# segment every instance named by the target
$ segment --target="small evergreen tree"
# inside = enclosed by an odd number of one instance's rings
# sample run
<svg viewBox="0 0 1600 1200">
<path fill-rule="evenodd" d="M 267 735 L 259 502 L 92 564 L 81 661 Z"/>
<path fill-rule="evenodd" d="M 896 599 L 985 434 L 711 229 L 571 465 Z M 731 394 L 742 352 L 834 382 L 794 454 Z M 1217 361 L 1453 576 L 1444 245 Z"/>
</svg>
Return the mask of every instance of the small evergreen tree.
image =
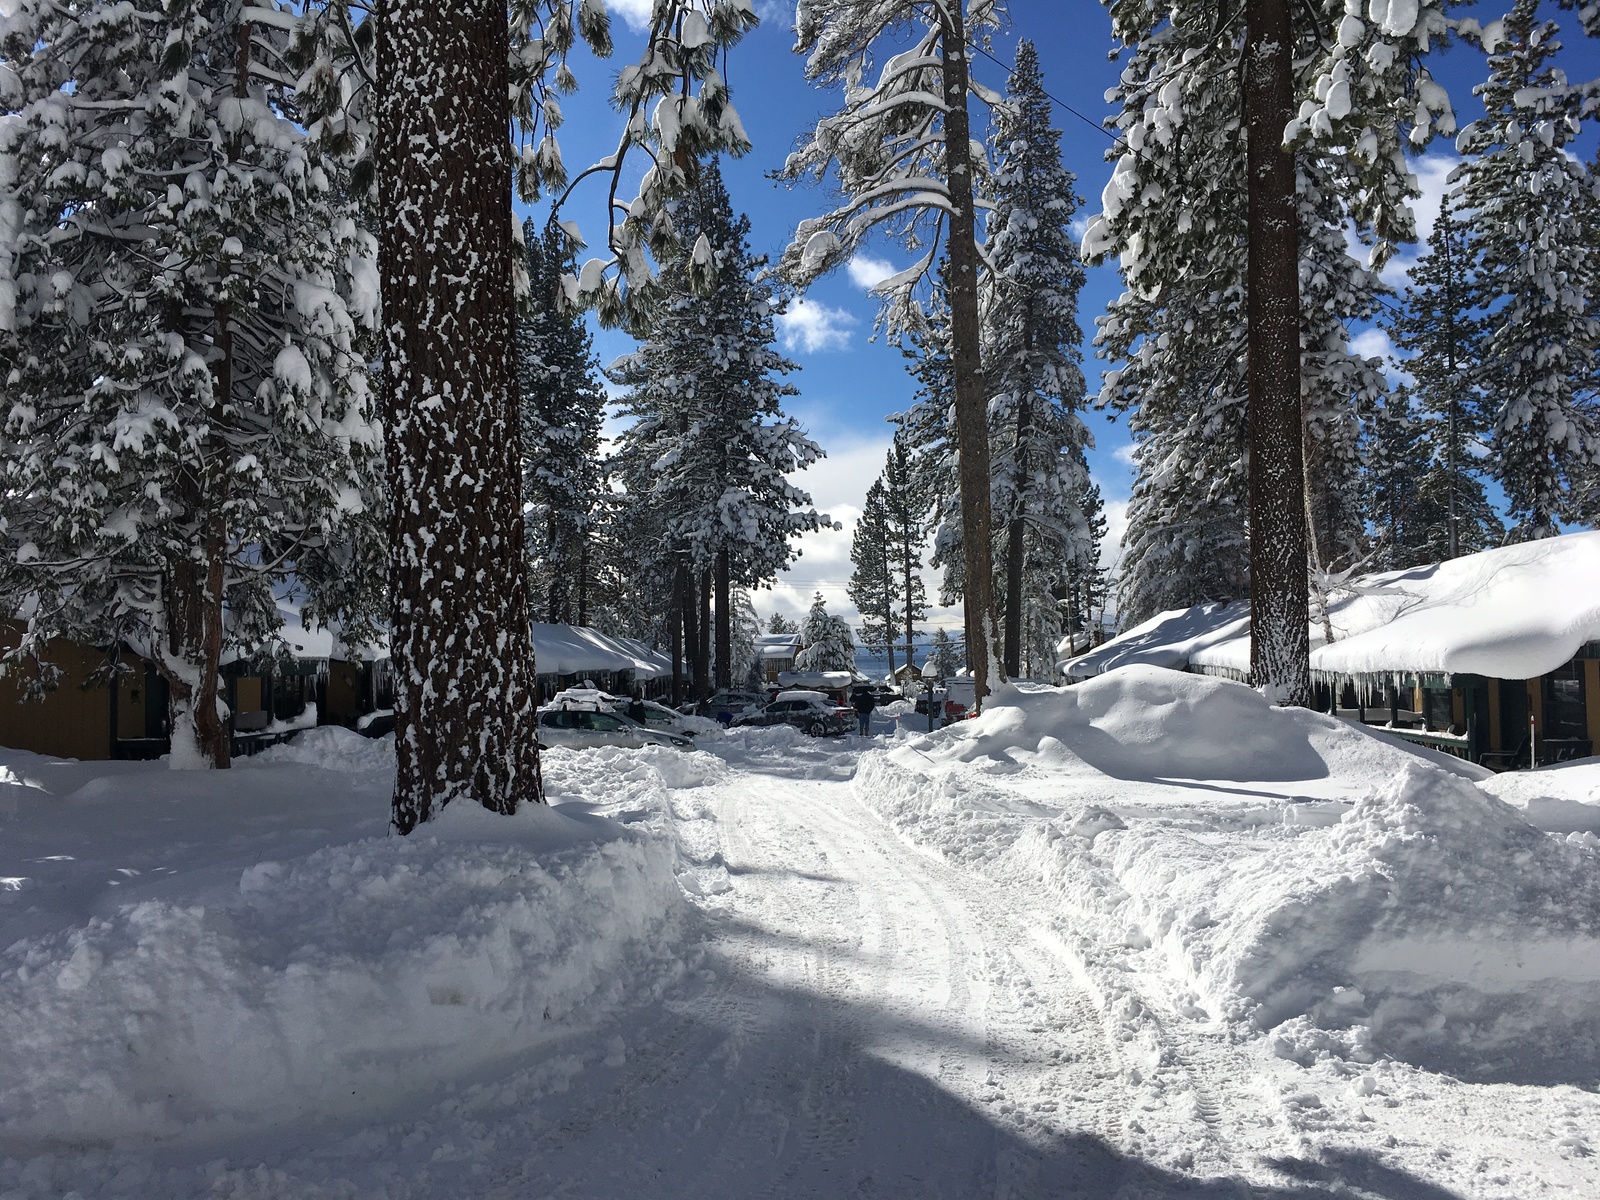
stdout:
<svg viewBox="0 0 1600 1200">
<path fill-rule="evenodd" d="M 893 571 L 893 545 L 882 476 L 868 489 L 862 514 L 852 535 L 851 558 L 854 567 L 847 593 L 859 610 L 863 622 L 858 629 L 863 645 L 874 652 L 887 652 L 890 676 L 894 674 L 897 625 L 896 608 L 897 589 Z"/>
<path fill-rule="evenodd" d="M 992 450 L 994 527 L 997 540 L 995 593 L 1004 599 L 1003 665 L 1011 677 L 1022 672 L 1025 638 L 1030 647 L 1054 643 L 1059 633 L 1056 593 L 1065 587 L 1065 565 L 1082 561 L 1093 536 L 1082 502 L 1093 493 L 1084 452 L 1093 441 L 1077 412 L 1084 395 L 1076 301 L 1086 276 L 1070 227 L 1078 207 L 1074 176 L 1062 166 L 1059 141 L 1032 42 L 1020 41 L 1006 101 L 994 114 L 997 162 L 987 187 L 993 205 L 987 221 L 986 250 L 992 269 L 984 290 L 984 353 Z"/>
<path fill-rule="evenodd" d="M 943 627 L 937 627 L 934 633 L 925 670 L 930 670 L 934 677 L 943 680 L 956 676 L 961 666 L 953 643 Z"/>
<path fill-rule="evenodd" d="M 1404 560 L 1439 561 L 1484 548 L 1482 522 L 1473 523 L 1467 511 L 1483 499 L 1483 487 L 1470 448 L 1487 434 L 1482 368 L 1487 322 L 1476 308 L 1478 256 L 1466 238 L 1467 228 L 1455 217 L 1453 196 L 1444 197 L 1425 252 L 1410 270 L 1410 283 L 1387 327 L 1396 346 L 1411 356 L 1400 364 L 1415 380 L 1415 390 L 1389 407 L 1390 440 L 1412 429 L 1434 449 L 1420 463 L 1414 454 L 1400 453 L 1396 459 L 1418 469 L 1413 481 L 1418 495 L 1444 492 L 1443 543 L 1417 529 L 1415 538 L 1403 538 L 1400 528 L 1389 521 L 1392 552 Z M 1408 484 L 1397 479 L 1384 486 L 1392 501 L 1407 494 Z M 1428 529 L 1438 522 L 1430 517 L 1421 523 Z"/>
<path fill-rule="evenodd" d="M 771 579 L 797 555 L 793 539 L 827 522 L 786 476 L 823 457 L 820 449 L 781 408 L 781 400 L 796 390 L 780 378 L 796 368 L 774 349 L 779 302 L 758 276 L 766 261 L 748 248 L 749 218 L 736 216 L 714 161 L 673 213 L 680 235 L 694 247 L 671 261 L 660 277 L 665 299 L 640 348 L 611 366 L 611 377 L 630 387 L 622 409 L 636 420 L 619 438 L 633 511 L 651 509 L 663 532 L 666 547 L 686 554 L 691 575 L 716 592 L 716 662 L 731 663 L 731 589 L 756 586 Z"/>
<path fill-rule="evenodd" d="M 928 609 L 925 587 L 921 577 L 923 547 L 927 540 L 927 524 L 930 502 L 904 436 L 897 434 L 888 453 L 882 475 L 885 525 L 887 542 L 886 558 L 894 589 L 899 629 L 904 637 L 905 662 L 915 666 L 916 626 L 926 618 Z"/>
<path fill-rule="evenodd" d="M 855 663 L 855 646 L 849 625 L 841 618 L 828 614 L 823 596 L 818 592 L 800 630 L 802 649 L 796 659 L 796 670 L 810 672 L 853 671 Z"/>
<path fill-rule="evenodd" d="M 774 611 L 767 625 L 767 632 L 771 634 L 793 634 L 799 632 L 799 625 L 787 618 L 782 613 Z"/>
</svg>

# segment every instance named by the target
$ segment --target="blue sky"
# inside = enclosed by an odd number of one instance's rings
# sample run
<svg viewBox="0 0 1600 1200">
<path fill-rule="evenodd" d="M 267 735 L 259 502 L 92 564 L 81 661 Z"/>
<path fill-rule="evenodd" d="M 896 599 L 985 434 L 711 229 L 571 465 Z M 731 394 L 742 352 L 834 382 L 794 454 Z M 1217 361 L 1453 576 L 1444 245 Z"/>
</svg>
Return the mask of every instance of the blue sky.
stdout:
<svg viewBox="0 0 1600 1200">
<path fill-rule="evenodd" d="M 908 406 L 914 389 L 898 347 L 872 335 L 878 303 L 865 292 L 887 264 L 909 259 L 893 244 L 881 244 L 860 255 L 851 268 L 819 281 L 783 321 L 784 349 L 802 368 L 790 379 L 801 391 L 788 405 L 829 456 L 796 478 L 844 530 L 809 535 L 800 542 L 802 556 L 772 590 L 756 594 L 756 607 L 764 617 L 776 608 L 792 615 L 808 608 L 813 591 L 822 590 L 832 611 L 857 619 L 844 591 L 850 572 L 849 535 L 866 491 L 880 470 L 892 430 L 886 418 Z M 792 52 L 792 6 L 757 0 L 762 22 L 732 53 L 727 76 L 735 104 L 755 147 L 749 155 L 722 164 L 734 205 L 750 215 L 754 249 L 776 258 L 799 220 L 823 210 L 831 198 L 822 188 L 787 188 L 767 178 L 804 133 L 835 106 L 837 95 L 806 84 L 801 58 Z M 1094 124 L 1109 113 L 1103 93 L 1115 80 L 1109 17 L 1101 6 L 1084 0 L 1010 0 L 1008 26 L 995 37 L 994 56 L 1009 64 L 1019 35 L 1036 43 L 1048 91 L 1089 120 L 1057 107 L 1065 164 L 1077 175 L 1084 216 L 1095 214 L 1110 165 L 1104 158 L 1112 140 Z M 610 62 L 575 62 L 581 90 L 564 103 L 563 158 L 573 172 L 612 149 L 620 123 L 604 104 L 612 74 L 637 53 L 651 0 L 609 0 L 617 49 Z M 1103 492 L 1111 524 L 1107 556 L 1114 556 L 1133 476 L 1127 431 L 1120 421 L 1092 411 L 1086 417 L 1096 442 L 1089 465 Z M 1448 88 L 1462 124 L 1478 112 L 1471 88 L 1483 72 L 1483 56 L 1471 47 L 1457 46 L 1430 64 Z M 1086 347 L 1095 315 L 1122 290 L 1114 268 L 1092 268 L 1080 302 L 1080 321 L 1086 332 L 1085 369 L 1092 394 L 1104 365 Z M 1415 165 L 1425 193 L 1417 212 L 1425 227 L 1436 208 L 1453 158 L 1442 144 Z M 1574 79 L 1600 76 L 1600 45 L 1568 29 L 1566 68 Z M 588 230 L 601 227 L 604 196 L 598 187 L 574 195 L 562 213 Z M 601 330 L 596 346 L 604 362 L 633 348 L 631 338 Z M 973 58 L 975 75 L 995 89 L 1004 88 L 1004 69 L 981 57 Z M 1386 349 L 1381 331 L 1355 331 L 1365 353 Z M 939 610 L 932 620 L 959 630 L 959 610 Z M 1471 9 L 1485 21 L 1501 14 L 1498 4 Z M 1403 262 L 1385 273 L 1397 287 L 1404 284 Z"/>
</svg>

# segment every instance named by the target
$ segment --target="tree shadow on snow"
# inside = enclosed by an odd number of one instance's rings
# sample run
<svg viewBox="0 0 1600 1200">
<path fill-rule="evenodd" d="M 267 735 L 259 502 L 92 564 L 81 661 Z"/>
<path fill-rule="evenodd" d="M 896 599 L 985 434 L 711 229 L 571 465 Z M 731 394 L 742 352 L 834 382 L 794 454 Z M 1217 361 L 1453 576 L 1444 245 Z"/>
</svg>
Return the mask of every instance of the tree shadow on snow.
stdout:
<svg viewBox="0 0 1600 1200">
<path fill-rule="evenodd" d="M 708 970 L 660 1003 L 623 1014 L 616 1025 L 627 1052 L 581 1071 L 565 1094 L 549 1098 L 516 1136 L 526 1148 L 520 1163 L 469 1189 L 472 1195 L 499 1198 L 538 1196 L 715 1200 L 749 1197 L 962 1200 L 978 1197 L 1022 1200 L 1282 1200 L 1344 1193 L 1347 1177 L 1381 1200 L 1451 1200 L 1453 1194 L 1356 1152 L 1336 1152 L 1320 1163 L 1292 1159 L 1262 1164 L 1283 1179 L 1265 1183 L 1232 1176 L 1201 1177 L 1114 1147 L 1089 1128 L 1133 1113 L 1074 1112 L 1066 1099 L 1054 1128 L 1023 1114 L 1032 1095 L 1008 1097 L 989 1081 L 989 1065 L 1007 1052 L 955 1028 L 931 1025 L 862 992 L 845 956 L 818 944 L 802 970 L 807 986 L 782 983 L 711 956 Z M 796 939 L 772 938 L 769 951 L 793 973 Z M 1169 1163 L 1182 1160 L 1183 1146 L 1151 1145 Z M 1085 1046 L 1103 1036 L 1097 1028 L 1084 1030 Z M 1072 1084 L 1072 1065 L 1062 1064 L 1063 1084 Z M 1194 1146 L 1215 1135 L 1196 1128 Z M 1097 1090 L 1088 1065 L 1082 1080 Z"/>
</svg>

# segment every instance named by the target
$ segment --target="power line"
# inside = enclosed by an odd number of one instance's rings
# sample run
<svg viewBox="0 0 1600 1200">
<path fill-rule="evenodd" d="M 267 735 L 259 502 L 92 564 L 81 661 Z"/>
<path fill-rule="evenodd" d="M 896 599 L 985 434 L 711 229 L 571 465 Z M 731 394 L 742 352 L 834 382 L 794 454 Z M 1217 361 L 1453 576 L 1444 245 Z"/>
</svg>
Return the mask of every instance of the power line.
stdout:
<svg viewBox="0 0 1600 1200">
<path fill-rule="evenodd" d="M 1106 128 L 1103 122 L 1094 120 L 1044 87 L 1041 80 L 1040 92 L 1053 103 L 1109 139 L 1125 153 L 1133 155 L 1159 174 L 1166 174 L 1161 165 L 1133 147 L 1121 136 Z M 1361 293 L 1370 301 L 1398 315 L 1403 315 L 1403 310 L 1389 301 L 1382 293 L 1353 283 L 1353 288 Z M 1009 75 L 1014 73 L 1015 65 L 1008 65 L 984 46 L 973 44 L 971 49 L 989 60 Z"/>
</svg>

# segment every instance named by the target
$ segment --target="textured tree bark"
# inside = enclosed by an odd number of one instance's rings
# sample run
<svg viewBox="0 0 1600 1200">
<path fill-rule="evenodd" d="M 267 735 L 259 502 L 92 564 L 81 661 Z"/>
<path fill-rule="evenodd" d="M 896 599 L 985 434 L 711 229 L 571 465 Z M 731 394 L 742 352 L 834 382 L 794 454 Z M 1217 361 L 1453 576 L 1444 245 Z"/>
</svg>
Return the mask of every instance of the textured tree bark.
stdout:
<svg viewBox="0 0 1600 1200">
<path fill-rule="evenodd" d="M 712 668 L 711 659 L 713 570 L 705 569 L 700 574 L 698 590 L 699 607 L 698 618 L 698 643 L 696 681 L 696 698 L 703 705 L 708 701 L 712 691 Z"/>
<path fill-rule="evenodd" d="M 1306 515 L 1300 383 L 1298 235 L 1294 155 L 1283 146 L 1283 130 L 1294 114 L 1289 0 L 1246 0 L 1244 115 L 1247 129 L 1248 243 L 1247 269 L 1250 559 L 1252 603 L 1251 677 L 1277 704 L 1310 704 Z"/>
<path fill-rule="evenodd" d="M 696 573 L 684 562 L 680 568 L 683 578 L 683 626 L 688 674 L 687 682 L 691 698 L 697 701 L 705 699 L 700 690 L 700 681 L 702 674 L 701 656 L 700 613 Z"/>
<path fill-rule="evenodd" d="M 733 685 L 731 670 L 731 571 L 728 551 L 725 546 L 719 549 L 716 560 L 715 637 L 715 657 L 716 687 L 730 689 Z"/>
<path fill-rule="evenodd" d="M 223 716 L 218 688 L 224 637 L 221 595 L 224 577 L 220 518 L 210 517 L 203 528 L 200 559 L 188 558 L 172 564 L 163 581 L 164 626 L 154 663 L 168 686 L 169 765 L 174 769 L 225 769 L 231 766 L 231 739 L 227 719 Z"/>
<path fill-rule="evenodd" d="M 680 707 L 684 701 L 684 638 L 688 607 L 687 594 L 688 588 L 687 567 L 679 557 L 674 574 L 674 586 L 675 604 L 671 625 L 672 653 L 672 676 L 671 693 L 673 707 Z"/>
<path fill-rule="evenodd" d="M 386 446 L 391 494 L 391 644 L 396 680 L 397 769 L 392 821 L 402 835 L 464 796 L 502 814 L 543 799 L 535 737 L 534 671 L 521 508 L 520 425 L 515 394 L 513 259 L 507 31 L 504 6 L 487 0 L 383 0 L 378 9 L 376 160 L 387 397 Z"/>
<path fill-rule="evenodd" d="M 995 628 L 992 565 L 989 450 L 985 392 L 981 362 L 981 330 L 977 294 L 978 269 L 973 196 L 974 186 L 967 101 L 969 84 L 962 5 L 953 3 L 938 6 L 942 26 L 945 153 L 950 204 L 948 254 L 954 392 L 965 571 L 963 603 L 967 658 L 974 675 L 976 705 L 980 708 L 989 690 Z"/>
</svg>

